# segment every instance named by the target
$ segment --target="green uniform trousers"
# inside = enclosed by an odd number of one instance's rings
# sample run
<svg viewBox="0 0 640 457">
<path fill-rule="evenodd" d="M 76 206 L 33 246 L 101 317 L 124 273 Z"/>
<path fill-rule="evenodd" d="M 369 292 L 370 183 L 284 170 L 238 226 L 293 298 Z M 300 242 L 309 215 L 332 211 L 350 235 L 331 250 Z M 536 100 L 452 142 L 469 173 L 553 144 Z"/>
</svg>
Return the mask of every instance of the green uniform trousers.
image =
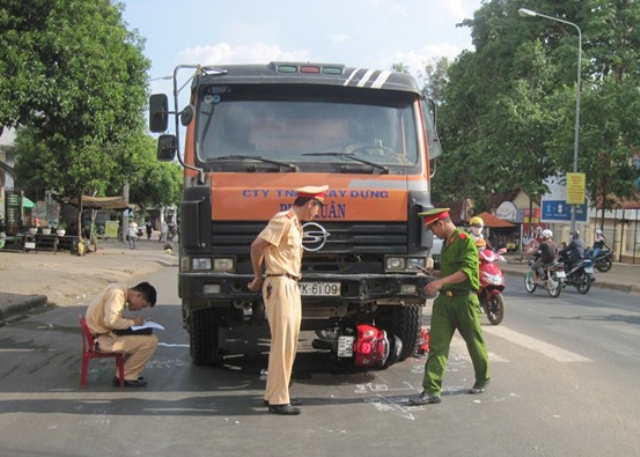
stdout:
<svg viewBox="0 0 640 457">
<path fill-rule="evenodd" d="M 457 297 L 448 297 L 441 294 L 435 299 L 432 312 L 430 332 L 430 342 L 428 356 L 425 366 L 425 371 L 422 388 L 433 395 L 441 395 L 443 375 L 447 365 L 451 341 L 455 331 L 457 329 L 465 341 L 474 367 L 476 381 L 487 381 L 490 377 L 487 348 L 483 338 L 483 334 L 480 322 L 480 304 L 476 293 L 467 296 Z"/>
</svg>

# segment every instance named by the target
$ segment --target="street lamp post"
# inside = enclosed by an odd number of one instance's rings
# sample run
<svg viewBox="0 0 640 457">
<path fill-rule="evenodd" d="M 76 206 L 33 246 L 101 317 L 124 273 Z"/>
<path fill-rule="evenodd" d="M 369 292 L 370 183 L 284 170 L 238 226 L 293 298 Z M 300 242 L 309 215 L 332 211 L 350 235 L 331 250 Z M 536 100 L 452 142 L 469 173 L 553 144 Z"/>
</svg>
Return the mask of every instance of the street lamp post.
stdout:
<svg viewBox="0 0 640 457">
<path fill-rule="evenodd" d="M 169 74 L 168 75 L 164 75 L 159 77 L 151 78 L 149 81 L 151 82 L 161 80 L 169 80 L 173 79 L 173 75 Z"/>
<path fill-rule="evenodd" d="M 524 8 L 520 8 L 517 13 L 523 17 L 534 17 L 538 16 L 557 22 L 569 25 L 575 27 L 578 32 L 579 43 L 578 50 L 577 79 L 576 107 L 575 126 L 574 148 L 573 167 L 573 172 L 577 173 L 578 169 L 579 147 L 580 117 L 581 83 L 581 65 L 582 43 L 582 37 L 581 30 L 577 24 L 558 18 L 546 15 Z M 576 206 L 574 203 L 571 210 L 571 231 L 575 233 L 576 225 Z"/>
</svg>

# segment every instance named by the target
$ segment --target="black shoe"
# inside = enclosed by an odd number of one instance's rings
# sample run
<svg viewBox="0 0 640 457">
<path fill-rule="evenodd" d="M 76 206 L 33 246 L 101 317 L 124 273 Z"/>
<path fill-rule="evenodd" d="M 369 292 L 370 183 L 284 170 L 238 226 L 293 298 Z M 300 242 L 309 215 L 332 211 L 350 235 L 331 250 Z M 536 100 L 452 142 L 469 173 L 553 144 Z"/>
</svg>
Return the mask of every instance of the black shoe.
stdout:
<svg viewBox="0 0 640 457">
<path fill-rule="evenodd" d="M 480 394 L 484 392 L 489 385 L 490 384 L 490 380 L 485 380 L 487 381 L 476 381 L 473 386 L 469 391 L 470 394 Z"/>
<path fill-rule="evenodd" d="M 422 391 L 418 397 L 410 399 L 409 402 L 411 405 L 420 406 L 430 404 L 437 404 L 441 403 L 441 397 L 430 393 L 426 391 Z"/>
<path fill-rule="evenodd" d="M 147 385 L 147 381 L 142 377 L 139 377 L 138 379 L 134 381 L 124 379 L 124 386 L 127 387 L 143 387 Z M 117 387 L 121 386 L 120 385 L 120 381 L 118 377 L 117 376 L 113 378 L 113 385 Z"/>
<path fill-rule="evenodd" d="M 302 405 L 302 401 L 298 399 L 292 398 L 291 398 L 289 404 L 293 406 L 300 406 Z M 268 400 L 263 400 L 263 406 L 268 408 L 269 404 Z"/>
<path fill-rule="evenodd" d="M 273 414 L 286 415 L 298 415 L 302 412 L 300 409 L 289 404 L 284 405 L 269 405 L 268 411 Z"/>
</svg>

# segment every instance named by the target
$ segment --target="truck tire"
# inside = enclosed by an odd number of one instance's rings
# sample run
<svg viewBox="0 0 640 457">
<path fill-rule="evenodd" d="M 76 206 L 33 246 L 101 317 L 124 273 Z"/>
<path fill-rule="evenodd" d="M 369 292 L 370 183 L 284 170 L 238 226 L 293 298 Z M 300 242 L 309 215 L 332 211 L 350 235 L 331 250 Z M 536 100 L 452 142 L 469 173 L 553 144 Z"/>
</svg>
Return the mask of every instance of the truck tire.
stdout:
<svg viewBox="0 0 640 457">
<path fill-rule="evenodd" d="M 379 312 L 376 323 L 390 334 L 399 337 L 402 343 L 402 350 L 400 354 L 399 362 L 414 354 L 418 346 L 421 324 L 421 305 L 412 305 L 410 306 L 381 306 Z"/>
<path fill-rule="evenodd" d="M 214 309 L 205 309 L 192 312 L 190 322 L 190 351 L 193 362 L 197 365 L 216 365 L 219 358 L 219 337 L 220 315 L 218 311 Z"/>
</svg>

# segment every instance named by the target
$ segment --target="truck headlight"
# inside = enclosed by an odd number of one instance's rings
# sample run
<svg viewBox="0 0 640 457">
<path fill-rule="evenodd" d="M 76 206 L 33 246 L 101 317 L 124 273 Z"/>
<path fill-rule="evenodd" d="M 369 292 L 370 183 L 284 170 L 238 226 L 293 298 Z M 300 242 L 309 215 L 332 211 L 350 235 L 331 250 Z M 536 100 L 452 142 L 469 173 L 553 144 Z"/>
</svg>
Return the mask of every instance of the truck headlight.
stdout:
<svg viewBox="0 0 640 457">
<path fill-rule="evenodd" d="M 210 258 L 192 258 L 191 261 L 191 270 L 194 271 L 200 271 L 211 270 L 211 267 L 212 263 Z"/>
<path fill-rule="evenodd" d="M 407 271 L 416 271 L 418 266 L 424 268 L 426 264 L 426 259 L 424 258 L 408 258 L 407 261 Z"/>
<path fill-rule="evenodd" d="M 235 263 L 233 258 L 215 258 L 214 261 L 214 272 L 222 272 L 231 273 L 235 271 Z"/>
<path fill-rule="evenodd" d="M 385 272 L 397 272 L 416 273 L 418 270 L 416 266 L 425 267 L 426 263 L 426 259 L 423 257 L 418 257 L 416 258 L 412 257 L 408 258 L 400 257 L 387 257 L 385 263 Z"/>
<path fill-rule="evenodd" d="M 405 259 L 403 258 L 394 257 L 390 257 L 386 259 L 386 263 L 385 268 L 388 271 L 401 271 L 405 270 Z"/>
</svg>

